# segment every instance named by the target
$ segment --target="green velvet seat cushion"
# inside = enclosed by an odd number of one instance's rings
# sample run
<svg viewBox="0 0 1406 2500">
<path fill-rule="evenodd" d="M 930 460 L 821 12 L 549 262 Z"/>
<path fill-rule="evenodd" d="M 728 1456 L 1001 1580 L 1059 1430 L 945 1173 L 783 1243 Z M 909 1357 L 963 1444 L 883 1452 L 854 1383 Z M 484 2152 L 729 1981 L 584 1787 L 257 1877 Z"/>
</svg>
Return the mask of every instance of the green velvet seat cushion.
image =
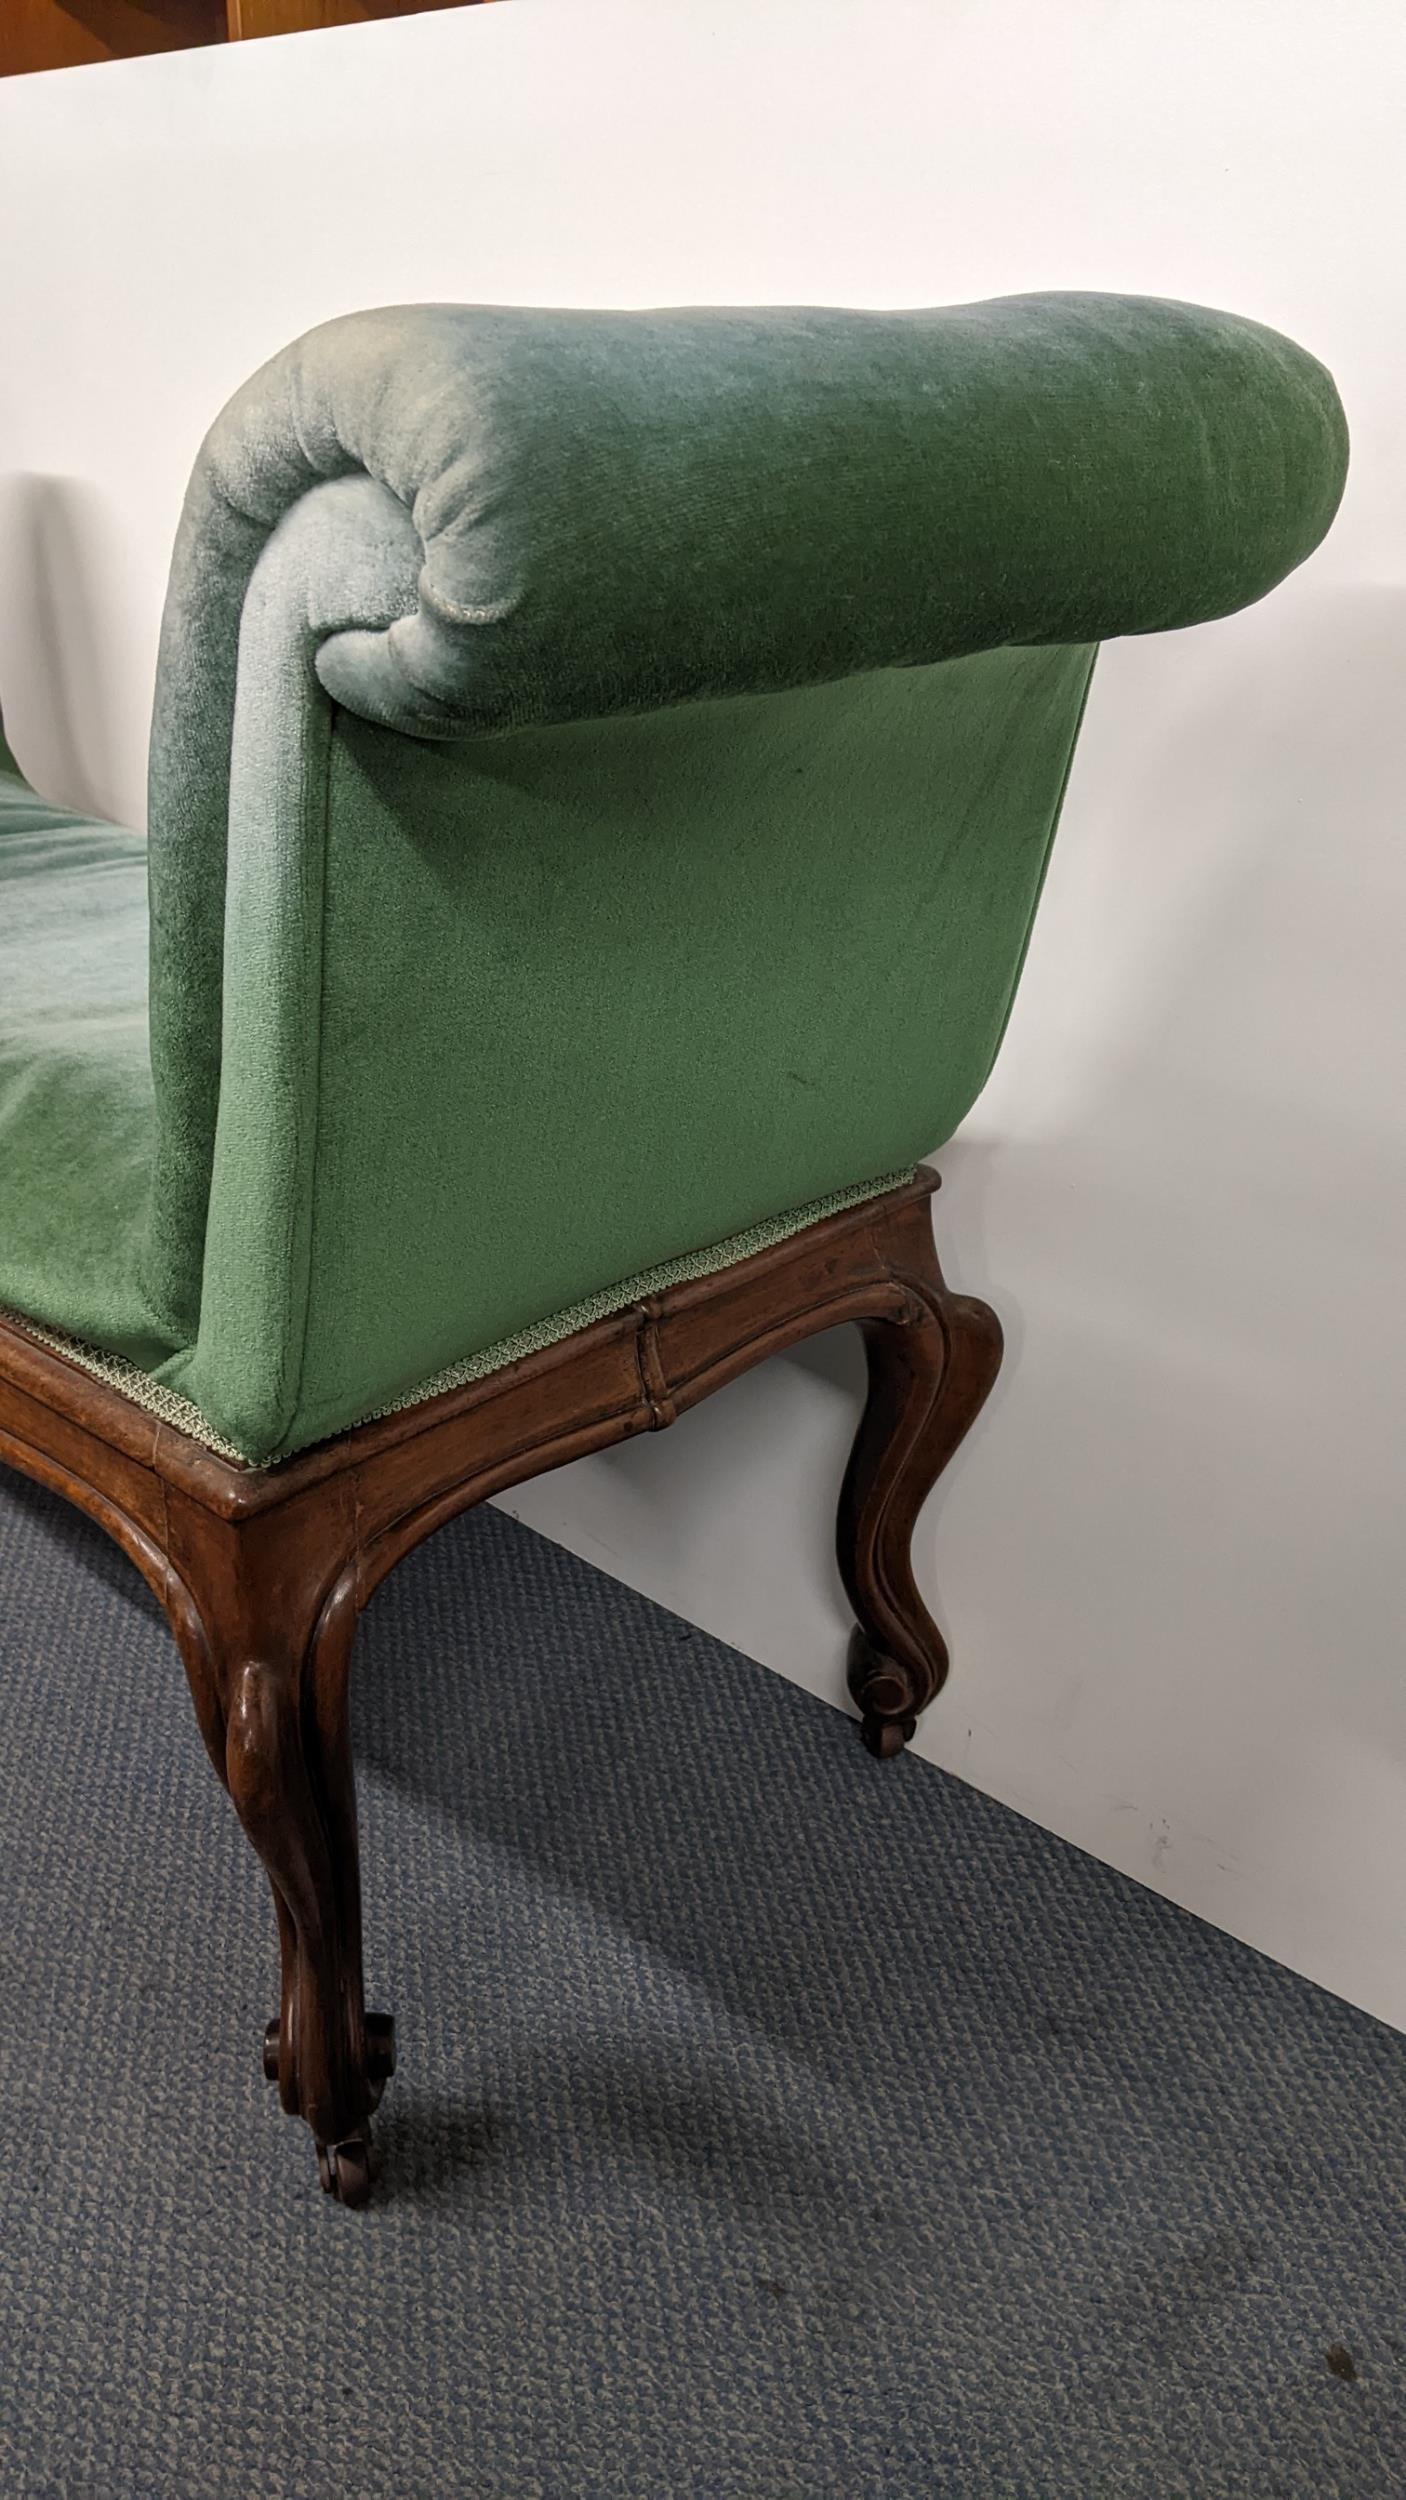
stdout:
<svg viewBox="0 0 1406 2500">
<path fill-rule="evenodd" d="M 147 1033 L 147 900 L 145 844 L 131 833 L 36 799 L 0 738 L 0 1301 L 151 1362 L 169 1350 L 153 1332 L 135 1279 L 151 1164 L 154 1120 Z"/>
</svg>

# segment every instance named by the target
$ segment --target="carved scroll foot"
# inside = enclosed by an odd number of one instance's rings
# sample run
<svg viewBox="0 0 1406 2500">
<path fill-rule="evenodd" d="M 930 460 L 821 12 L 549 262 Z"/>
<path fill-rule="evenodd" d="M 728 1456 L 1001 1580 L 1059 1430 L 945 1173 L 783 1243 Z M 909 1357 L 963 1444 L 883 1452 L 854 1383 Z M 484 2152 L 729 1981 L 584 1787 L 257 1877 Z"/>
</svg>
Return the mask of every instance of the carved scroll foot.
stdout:
<svg viewBox="0 0 1406 2500">
<path fill-rule="evenodd" d="M 894 1662 L 857 1626 L 851 1638 L 847 1666 L 847 1684 L 860 1715 L 863 1742 L 880 1760 L 899 1754 L 916 1733 L 918 1704 L 910 1679 L 895 1671 Z M 932 1632 L 935 1678 L 930 1689 L 936 1692 L 946 1672 L 946 1646 L 934 1625 Z"/>
<path fill-rule="evenodd" d="M 356 1572 L 339 1564 L 339 1512 L 324 1507 L 309 1520 L 244 1522 L 236 1530 L 201 1524 L 188 1554 L 203 1632 L 202 1657 L 189 1662 L 215 1697 L 201 1721 L 224 1740 L 217 1766 L 272 1886 L 283 1966 L 280 2013 L 263 2032 L 263 2069 L 287 2112 L 304 2118 L 314 2136 L 323 2188 L 346 2204 L 364 2203 L 375 2171 L 369 2123 L 396 2061 L 392 2017 L 366 2011 L 363 1994 L 359 1868 L 347 1688 L 356 1617 Z M 172 1504 L 173 1543 L 182 1546 L 183 1511 Z"/>
<path fill-rule="evenodd" d="M 394 2031 L 389 2016 L 367 2017 L 363 1997 L 355 1807 L 347 1714 L 347 1680 L 355 1613 L 350 1584 L 340 1584 L 306 1633 L 296 1623 L 250 1625 L 252 1652 L 228 1660 L 225 1771 L 235 1808 L 269 1875 L 278 1915 L 283 1967 L 281 2015 L 265 2031 L 262 2060 L 287 2112 L 304 2117 L 316 2140 L 323 2186 L 348 2205 L 365 2202 L 373 2175 L 368 2121 L 394 2063 Z"/>
<path fill-rule="evenodd" d="M 934 1483 L 977 1415 L 999 1370 L 1002 1348 L 1000 1324 L 986 1303 L 947 1292 L 923 1207 L 921 1231 L 908 1222 L 894 1269 L 905 1295 L 896 1316 L 863 1321 L 869 1376 L 867 1400 L 841 1494 L 837 1541 L 839 1567 L 858 1623 L 850 1648 L 848 1679 L 866 1745 L 881 1760 L 900 1753 L 916 1732 L 917 1717 L 939 1690 L 948 1672 L 947 1646 L 920 1596 L 912 1571 L 911 1541 L 918 1514 Z"/>
</svg>

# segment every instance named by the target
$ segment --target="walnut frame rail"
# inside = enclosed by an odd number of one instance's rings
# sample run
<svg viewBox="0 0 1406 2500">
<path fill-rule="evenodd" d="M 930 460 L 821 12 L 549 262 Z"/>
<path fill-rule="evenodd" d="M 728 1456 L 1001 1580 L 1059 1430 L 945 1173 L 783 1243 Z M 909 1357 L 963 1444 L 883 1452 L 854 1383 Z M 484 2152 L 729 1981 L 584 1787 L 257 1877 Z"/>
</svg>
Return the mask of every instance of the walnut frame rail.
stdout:
<svg viewBox="0 0 1406 2500">
<path fill-rule="evenodd" d="M 264 2063 L 286 2109 L 313 2128 L 323 2186 L 348 2205 L 365 2202 L 374 2169 L 369 2121 L 394 2064 L 394 2022 L 364 2008 L 356 1804 L 349 1733 L 348 1678 L 357 1616 L 384 1575 L 421 1540 L 461 1511 L 522 1479 L 655 1428 L 773 1353 L 840 1322 L 857 1322 L 865 1337 L 870 1387 L 838 1505 L 838 1561 L 856 1620 L 848 1674 L 866 1742 L 881 1758 L 900 1752 L 947 1673 L 947 1651 L 913 1581 L 909 1545 L 920 1505 L 982 1405 L 1002 1359 L 1000 1325 L 985 1303 L 948 1291 L 935 1253 L 928 1203 L 938 1176 L 925 1170 L 708 1278 L 677 1283 L 479 1381 L 354 1429 L 268 1470 L 225 1461 L 15 1327 L 0 1321 L 0 1459 L 67 1498 L 109 1532 L 141 1572 L 164 1607 L 184 1663 L 203 1740 L 271 1882 L 282 1951 L 281 2011 L 265 2032 Z"/>
</svg>

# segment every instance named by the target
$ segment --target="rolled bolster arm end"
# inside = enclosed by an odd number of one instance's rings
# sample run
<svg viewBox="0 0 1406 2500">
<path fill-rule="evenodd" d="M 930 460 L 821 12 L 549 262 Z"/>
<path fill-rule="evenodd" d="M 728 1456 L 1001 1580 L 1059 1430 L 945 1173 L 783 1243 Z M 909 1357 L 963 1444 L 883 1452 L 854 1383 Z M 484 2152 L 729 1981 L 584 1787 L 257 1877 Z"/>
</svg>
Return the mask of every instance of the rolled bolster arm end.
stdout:
<svg viewBox="0 0 1406 2500">
<path fill-rule="evenodd" d="M 1256 600 L 1313 550 L 1334 516 L 1347 468 L 1347 427 L 1330 375 L 1279 333 L 1219 311 L 1155 299 L 1070 293 L 897 314 L 803 308 L 610 312 L 424 306 L 348 315 L 307 335 L 252 378 L 213 429 L 192 483 L 187 539 L 207 590 L 233 596 L 279 512 L 334 478 L 373 479 L 412 529 L 419 584 L 413 615 L 374 607 L 328 624 L 317 673 L 338 703 L 408 733 L 440 737 L 805 684 L 885 666 L 922 664 L 1009 642 L 1084 642 L 1196 623 Z M 224 530 L 230 563 L 209 562 Z"/>
<path fill-rule="evenodd" d="M 316 673 L 325 691 L 336 704 L 380 726 L 421 738 L 451 737 L 464 734 L 464 702 L 441 703 L 416 683 L 409 670 L 398 623 L 387 627 L 338 630 L 321 643 L 316 656 Z"/>
</svg>

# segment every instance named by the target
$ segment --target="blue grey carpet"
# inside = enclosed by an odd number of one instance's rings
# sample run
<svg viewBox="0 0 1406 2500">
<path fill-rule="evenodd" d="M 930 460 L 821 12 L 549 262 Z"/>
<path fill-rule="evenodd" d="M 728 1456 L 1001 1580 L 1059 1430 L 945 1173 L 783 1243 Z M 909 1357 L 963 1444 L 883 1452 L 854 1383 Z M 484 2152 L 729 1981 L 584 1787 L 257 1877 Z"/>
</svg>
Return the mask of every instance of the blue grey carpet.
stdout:
<svg viewBox="0 0 1406 2500">
<path fill-rule="evenodd" d="M 60 1504 L 0 1470 L 0 2216 L 0 2492 L 26 2500 L 1116 2500 L 1382 2500 L 1406 2490 L 1406 2042 L 917 1761 L 875 1765 L 837 1714 L 491 1511 L 452 1526 L 391 1578 L 364 1620 L 357 1696 L 373 1999 L 397 2009 L 402 2063 L 378 2123 L 388 2162 L 382 2201 L 358 2216 L 323 2199 L 305 2130 L 280 2116 L 257 2062 L 276 1958 L 264 1881 L 205 1762 L 175 1656 L 153 1603 L 115 1550 Z"/>
</svg>

